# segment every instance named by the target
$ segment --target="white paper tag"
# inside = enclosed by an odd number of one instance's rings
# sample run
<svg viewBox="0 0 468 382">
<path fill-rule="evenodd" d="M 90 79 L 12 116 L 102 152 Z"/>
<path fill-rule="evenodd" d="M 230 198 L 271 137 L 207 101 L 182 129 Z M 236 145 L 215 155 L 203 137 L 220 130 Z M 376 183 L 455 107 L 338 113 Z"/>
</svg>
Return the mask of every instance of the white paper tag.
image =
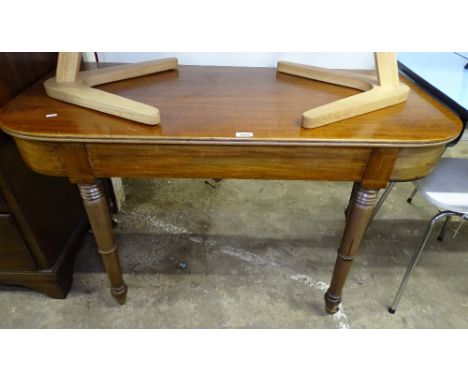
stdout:
<svg viewBox="0 0 468 382">
<path fill-rule="evenodd" d="M 253 137 L 254 134 L 251 132 L 236 132 L 236 137 Z"/>
</svg>

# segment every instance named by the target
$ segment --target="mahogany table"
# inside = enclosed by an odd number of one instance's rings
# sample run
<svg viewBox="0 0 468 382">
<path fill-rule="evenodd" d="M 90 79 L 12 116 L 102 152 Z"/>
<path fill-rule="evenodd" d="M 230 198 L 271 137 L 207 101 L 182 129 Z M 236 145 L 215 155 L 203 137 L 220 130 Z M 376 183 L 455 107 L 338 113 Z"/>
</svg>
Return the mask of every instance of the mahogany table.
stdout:
<svg viewBox="0 0 468 382">
<path fill-rule="evenodd" d="M 6 105 L 0 114 L 1 128 L 13 136 L 26 163 L 34 170 L 43 174 L 66 177 L 78 185 L 110 281 L 112 294 L 121 305 L 126 301 L 127 288 L 123 279 L 107 204 L 98 181 L 98 177 L 167 177 L 192 178 L 283 179 L 345 181 L 354 181 L 345 227 L 330 286 L 325 295 L 326 311 L 335 314 L 341 301 L 342 289 L 368 223 L 379 189 L 386 187 L 389 181 L 407 181 L 427 175 L 441 156 L 447 143 L 456 138 L 463 126 L 454 114 L 407 80 L 402 80 L 412 88 L 406 103 L 315 129 L 301 129 L 301 115 L 303 111 L 357 93 L 354 90 L 279 73 L 272 68 L 249 68 L 181 66 L 178 71 L 171 71 L 100 86 L 104 90 L 156 106 L 161 110 L 161 125 L 151 127 L 64 103 L 47 97 L 41 82 L 32 87 Z"/>
</svg>

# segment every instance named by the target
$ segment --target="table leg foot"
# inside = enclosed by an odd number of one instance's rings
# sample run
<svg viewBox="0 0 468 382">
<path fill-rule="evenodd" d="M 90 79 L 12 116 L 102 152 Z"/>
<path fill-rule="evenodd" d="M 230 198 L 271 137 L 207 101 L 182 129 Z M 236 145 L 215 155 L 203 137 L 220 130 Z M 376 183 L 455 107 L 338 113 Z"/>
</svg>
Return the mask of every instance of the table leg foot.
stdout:
<svg viewBox="0 0 468 382">
<path fill-rule="evenodd" d="M 328 289 L 324 297 L 325 301 L 325 307 L 327 314 L 332 314 L 330 315 L 337 313 L 339 310 L 339 305 L 341 302 L 341 297 L 335 295 L 330 292 Z"/>
<path fill-rule="evenodd" d="M 118 304 L 122 305 L 125 304 L 127 297 L 127 291 L 128 289 L 126 284 L 124 282 L 123 285 L 120 286 L 120 288 L 111 288 L 111 293 L 114 298 Z"/>
<path fill-rule="evenodd" d="M 78 187 L 94 234 L 98 249 L 105 267 L 111 286 L 111 294 L 119 304 L 125 304 L 127 293 L 127 287 L 123 279 L 118 253 L 112 228 L 112 224 L 107 201 L 100 184 L 95 183 L 93 184 L 79 184 Z"/>
<path fill-rule="evenodd" d="M 371 217 L 373 209 L 377 200 L 378 190 L 363 189 L 360 185 L 356 185 L 353 189 L 353 194 L 349 209 L 342 241 L 339 249 L 330 286 L 325 295 L 325 305 L 327 313 L 334 314 L 340 309 L 338 307 L 342 299 L 342 290 L 352 264 L 352 261 L 357 253 L 359 247 Z"/>
</svg>

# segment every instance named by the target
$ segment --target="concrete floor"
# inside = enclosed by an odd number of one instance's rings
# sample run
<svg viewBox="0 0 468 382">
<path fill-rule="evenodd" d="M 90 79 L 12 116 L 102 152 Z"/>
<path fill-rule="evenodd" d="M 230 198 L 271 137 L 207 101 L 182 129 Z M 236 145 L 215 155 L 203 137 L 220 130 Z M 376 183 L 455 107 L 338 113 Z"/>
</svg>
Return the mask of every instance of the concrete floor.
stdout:
<svg viewBox="0 0 468 382">
<path fill-rule="evenodd" d="M 411 279 L 396 316 L 387 312 L 410 257 L 417 246 L 427 222 L 436 210 L 417 195 L 412 205 L 404 202 L 412 189 L 411 183 L 398 184 L 370 227 L 345 287 L 342 310 L 332 317 L 324 313 L 323 295 L 330 278 L 344 224 L 344 211 L 352 183 L 284 181 L 223 180 L 219 182 L 199 180 L 127 180 L 123 181 L 128 199 L 118 217 L 117 237 L 124 272 L 129 291 L 126 306 L 114 304 L 91 234 L 86 237 L 77 260 L 74 284 L 67 300 L 53 300 L 23 288 L 2 286 L 0 292 L 0 326 L 4 328 L 468 328 L 468 224 L 464 225 L 455 239 L 449 234 L 443 243 L 437 241 L 434 233 Z M 468 156 L 468 145 L 464 142 L 447 152 L 447 156 Z M 458 225 L 455 220 L 449 229 L 452 234 Z M 180 267 L 180 261 L 187 263 L 185 270 Z"/>
</svg>

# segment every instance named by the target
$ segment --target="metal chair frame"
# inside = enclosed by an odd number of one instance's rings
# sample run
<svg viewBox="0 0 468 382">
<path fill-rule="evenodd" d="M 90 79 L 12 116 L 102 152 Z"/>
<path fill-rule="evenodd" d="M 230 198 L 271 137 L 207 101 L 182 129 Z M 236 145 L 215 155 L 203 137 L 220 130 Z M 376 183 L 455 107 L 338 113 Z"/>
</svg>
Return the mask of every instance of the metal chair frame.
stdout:
<svg viewBox="0 0 468 382">
<path fill-rule="evenodd" d="M 453 216 L 461 217 L 464 220 L 466 220 L 466 215 L 462 213 L 447 210 L 445 211 L 440 211 L 432 217 L 427 226 L 425 232 L 417 250 L 412 257 L 401 282 L 397 292 L 391 305 L 388 309 L 389 313 L 395 314 L 401 298 L 407 286 L 410 277 L 425 247 L 431 233 L 436 223 L 440 220 L 445 217 L 445 221 L 437 238 L 439 241 L 443 241 L 447 229 Z M 385 190 L 375 207 L 370 220 L 371 222 L 375 216 L 395 185 L 395 182 L 391 182 Z M 416 187 L 406 201 L 411 203 L 417 191 Z"/>
</svg>

